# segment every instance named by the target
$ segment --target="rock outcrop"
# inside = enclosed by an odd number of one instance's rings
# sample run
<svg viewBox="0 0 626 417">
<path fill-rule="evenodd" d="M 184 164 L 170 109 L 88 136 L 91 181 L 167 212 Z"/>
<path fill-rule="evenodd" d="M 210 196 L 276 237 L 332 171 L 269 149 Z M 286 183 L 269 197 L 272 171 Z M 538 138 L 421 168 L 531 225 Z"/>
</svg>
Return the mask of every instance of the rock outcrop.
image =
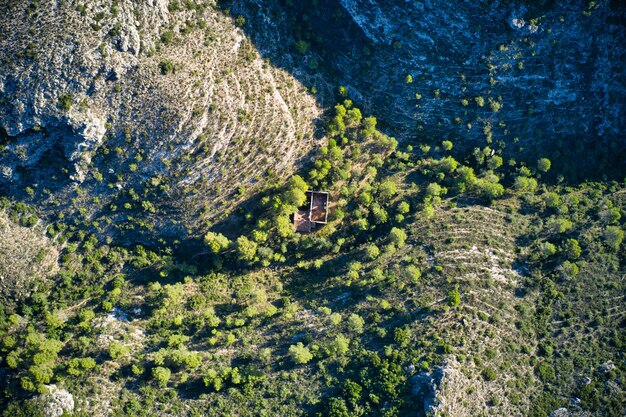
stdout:
<svg viewBox="0 0 626 417">
<path fill-rule="evenodd" d="M 71 414 L 74 409 L 74 399 L 72 394 L 66 390 L 59 388 L 53 384 L 46 387 L 50 391 L 39 399 L 43 402 L 43 409 L 45 417 L 60 417 L 65 414 Z"/>
</svg>

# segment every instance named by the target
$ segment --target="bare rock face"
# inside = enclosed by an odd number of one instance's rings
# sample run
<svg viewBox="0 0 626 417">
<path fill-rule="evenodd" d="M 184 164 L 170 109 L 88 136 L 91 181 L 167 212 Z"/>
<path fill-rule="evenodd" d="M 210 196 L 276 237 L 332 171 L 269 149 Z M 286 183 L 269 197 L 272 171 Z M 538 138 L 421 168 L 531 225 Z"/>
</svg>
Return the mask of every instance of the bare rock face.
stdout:
<svg viewBox="0 0 626 417">
<path fill-rule="evenodd" d="M 424 371 L 417 374 L 411 378 L 412 394 L 421 398 L 423 403 L 423 409 L 419 412 L 426 415 L 436 413 L 441 404 L 440 387 L 444 373 L 445 375 L 444 367 L 440 367 L 431 372 Z"/>
<path fill-rule="evenodd" d="M 66 390 L 59 388 L 53 384 L 47 387 L 49 392 L 42 396 L 41 400 L 44 404 L 43 408 L 45 417 L 60 417 L 65 413 L 71 414 L 74 409 L 74 400 L 73 395 Z"/>
</svg>

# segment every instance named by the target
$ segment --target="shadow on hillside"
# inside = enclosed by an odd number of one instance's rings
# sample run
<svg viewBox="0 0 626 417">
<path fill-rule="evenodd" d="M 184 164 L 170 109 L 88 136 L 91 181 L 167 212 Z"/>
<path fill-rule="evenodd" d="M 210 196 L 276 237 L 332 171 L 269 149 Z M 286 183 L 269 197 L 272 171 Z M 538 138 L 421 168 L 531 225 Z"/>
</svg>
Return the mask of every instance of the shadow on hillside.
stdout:
<svg viewBox="0 0 626 417">
<path fill-rule="evenodd" d="M 504 156 L 533 164 L 539 157 L 547 156 L 552 160 L 553 168 L 547 180 L 575 184 L 588 180 L 623 179 L 626 172 L 626 141 L 610 133 L 604 134 L 606 120 L 613 120 L 604 107 L 615 110 L 620 103 L 614 97 L 600 107 L 590 104 L 602 98 L 592 79 L 598 75 L 581 64 L 574 75 L 584 78 L 575 85 L 562 72 L 545 72 L 545 67 L 554 64 L 570 66 L 581 62 L 566 57 L 546 55 L 529 60 L 523 74 L 512 73 L 515 83 L 503 82 L 489 87 L 482 67 L 467 64 L 465 59 L 476 54 L 493 53 L 488 50 L 474 49 L 479 43 L 485 48 L 494 43 L 515 37 L 504 16 L 520 4 L 514 1 L 503 2 L 497 14 L 503 21 L 480 23 L 474 38 L 460 37 L 454 44 L 445 33 L 433 28 L 431 49 L 421 45 L 421 31 L 412 37 L 404 33 L 394 34 L 381 43 L 374 45 L 338 0 L 319 0 L 314 3 L 283 0 L 232 0 L 220 2 L 222 11 L 236 19 L 242 15 L 245 19 L 242 29 L 262 56 L 273 65 L 286 70 L 308 88 L 315 87 L 317 99 L 324 108 L 331 108 L 339 99 L 336 89 L 340 85 L 347 85 L 349 95 L 366 113 L 374 112 L 383 131 L 387 129 L 391 135 L 403 138 L 405 144 L 429 143 L 437 146 L 443 137 L 462 137 L 455 145 L 456 156 L 463 156 L 477 146 L 485 146 L 482 129 L 459 130 L 464 123 L 448 123 L 467 110 L 460 103 L 462 96 L 483 94 L 502 95 L 506 100 L 504 109 L 496 116 L 488 110 L 471 108 L 465 119 L 475 118 L 477 127 L 483 119 L 493 122 L 496 139 L 507 143 Z M 395 82 L 396 71 L 410 71 L 414 62 L 410 55 L 423 52 L 424 64 L 414 68 L 415 85 L 424 95 L 420 102 L 409 97 L 404 82 Z M 526 4 L 528 16 L 554 12 L 556 1 L 543 0 Z M 564 94 L 579 85 L 576 101 L 555 101 L 553 105 L 544 104 L 555 94 Z M 605 19 L 611 23 L 614 16 L 619 16 L 622 9 L 611 2 L 611 12 L 596 19 L 594 29 Z M 583 44 L 577 54 L 591 54 L 589 58 L 596 66 L 602 64 L 589 44 Z M 624 32 L 615 31 L 603 41 L 607 47 L 617 47 Z M 452 78 L 458 72 L 476 80 L 467 84 L 467 92 Z M 619 84 L 620 70 L 608 68 L 606 85 Z M 406 24 L 423 16 L 407 5 Z M 442 90 L 442 97 L 435 100 L 427 93 L 428 88 Z M 441 8 L 442 16 L 454 17 L 452 4 Z M 503 123 L 511 134 L 499 132 L 495 126 Z M 381 73 L 389 64 L 398 61 L 388 69 L 395 75 Z M 388 2 L 390 10 L 398 7 L 399 2 Z M 386 120 L 393 125 L 386 125 L 385 117 L 391 117 L 398 120 Z M 478 6 L 470 13 L 479 13 L 482 9 Z M 427 64 L 432 64 L 433 71 L 426 71 Z M 582 39 L 574 26 L 574 35 Z M 397 48 L 395 42 L 406 43 Z M 557 127 L 565 121 L 565 128 Z M 461 30 L 451 26 L 450 31 Z M 536 39 L 545 42 L 539 34 Z"/>
</svg>

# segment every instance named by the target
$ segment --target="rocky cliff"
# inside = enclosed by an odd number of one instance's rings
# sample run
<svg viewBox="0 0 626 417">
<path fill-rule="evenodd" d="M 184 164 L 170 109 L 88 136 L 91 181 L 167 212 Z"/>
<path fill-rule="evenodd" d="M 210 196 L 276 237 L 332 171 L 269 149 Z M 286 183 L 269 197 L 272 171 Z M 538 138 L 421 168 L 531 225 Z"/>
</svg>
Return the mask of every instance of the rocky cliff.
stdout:
<svg viewBox="0 0 626 417">
<path fill-rule="evenodd" d="M 443 3 L 431 1 L 321 0 L 312 5 L 258 1 L 234 1 L 236 9 L 249 16 L 251 34 L 266 53 L 281 64 L 299 66 L 306 75 L 301 78 L 307 83 L 320 83 L 315 77 L 318 65 L 309 66 L 311 59 L 319 61 L 319 67 L 328 67 L 337 84 L 345 85 L 353 98 L 386 123 L 390 133 L 411 143 L 438 142 L 448 138 L 464 149 L 483 146 L 500 149 L 505 155 L 531 159 L 542 154 L 551 156 L 566 175 L 584 175 L 598 171 L 603 167 L 623 168 L 623 160 L 614 156 L 625 151 L 623 136 L 626 81 L 622 45 L 626 42 L 625 9 L 616 2 L 532 2 L 526 7 L 520 2 L 493 1 L 485 2 L 458 0 Z M 266 22 L 270 16 L 282 16 L 284 21 L 275 34 L 254 25 L 254 21 Z M 589 170 L 571 169 L 560 161 L 571 157 L 582 159 Z M 297 40 L 306 40 L 312 47 L 303 55 L 291 53 Z M 284 27 L 291 27 L 292 43 L 275 42 L 285 36 Z"/>
</svg>

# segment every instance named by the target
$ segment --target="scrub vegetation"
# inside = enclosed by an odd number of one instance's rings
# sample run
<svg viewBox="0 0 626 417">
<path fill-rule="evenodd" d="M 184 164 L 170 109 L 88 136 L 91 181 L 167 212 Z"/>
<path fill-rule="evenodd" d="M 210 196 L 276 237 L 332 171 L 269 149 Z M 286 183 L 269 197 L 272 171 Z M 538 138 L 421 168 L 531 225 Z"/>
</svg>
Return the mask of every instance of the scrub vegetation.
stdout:
<svg viewBox="0 0 626 417">
<path fill-rule="evenodd" d="M 72 407 L 63 408 L 68 416 L 415 416 L 549 416 L 563 407 L 569 415 L 622 416 L 626 399 L 625 247 L 626 189 L 624 166 L 607 165 L 603 179 L 573 180 L 567 175 L 580 161 L 568 161 L 567 172 L 539 147 L 516 158 L 507 142 L 493 139 L 490 121 L 484 123 L 485 142 L 475 143 L 453 135 L 433 139 L 426 135 L 400 141 L 393 137 L 393 130 L 366 110 L 366 99 L 326 80 L 324 115 L 297 95 L 316 93 L 300 91 L 286 73 L 261 60 L 249 40 L 240 33 L 252 20 L 229 10 L 225 2 L 168 1 L 167 13 L 189 17 L 184 24 L 159 31 L 152 59 L 154 78 L 175 80 L 184 78 L 187 64 L 166 54 L 167 48 L 184 45 L 184 38 L 200 31 L 208 52 L 215 41 L 202 18 L 213 11 L 233 27 L 243 68 L 265 67 L 267 98 L 256 83 L 249 94 L 264 96 L 268 102 L 248 97 L 237 111 L 202 107 L 197 116 L 216 113 L 241 134 L 209 158 L 209 137 L 201 133 L 186 149 L 173 141 L 158 173 L 152 169 L 151 150 L 131 127 L 110 135 L 93 156 L 85 179 L 59 190 L 22 177 L 24 188 L 0 184 L 0 414 L 4 417 L 50 415 L 50 399 L 60 388 L 72 394 Z M 329 192 L 328 223 L 310 233 L 296 233 L 292 215 L 306 202 L 308 189 Z M 125 29 L 108 20 L 120 13 L 117 0 L 104 12 L 79 0 L 74 12 L 93 20 L 91 28 L 115 39 Z M 467 96 L 460 106 L 500 114 L 507 106 L 506 98 Z M 309 59 L 319 45 L 308 37 L 293 42 L 293 56 Z M 53 104 L 65 113 L 79 108 L 81 96 L 66 93 Z M 0 155 L 17 152 L 16 140 L 1 132 Z M 406 72 L 399 80 L 405 89 L 420 86 L 420 76 Z M 218 74 L 230 88 L 240 88 L 241 76 Z M 285 84 L 286 101 L 270 86 L 277 79 Z M 273 119 L 263 112 L 268 108 L 294 116 Z M 306 63 L 326 77 L 323 60 Z M 212 164 L 213 179 L 194 174 Z M 276 145 L 284 132 L 289 140 L 287 149 Z M 300 139 L 306 143 L 307 155 L 293 146 Z M 266 154 L 260 173 L 255 160 Z M 27 9 L 40 14 L 37 1 Z M 285 165 L 273 171 L 272 160 Z M 255 142 L 249 131 L 262 133 Z"/>
</svg>

